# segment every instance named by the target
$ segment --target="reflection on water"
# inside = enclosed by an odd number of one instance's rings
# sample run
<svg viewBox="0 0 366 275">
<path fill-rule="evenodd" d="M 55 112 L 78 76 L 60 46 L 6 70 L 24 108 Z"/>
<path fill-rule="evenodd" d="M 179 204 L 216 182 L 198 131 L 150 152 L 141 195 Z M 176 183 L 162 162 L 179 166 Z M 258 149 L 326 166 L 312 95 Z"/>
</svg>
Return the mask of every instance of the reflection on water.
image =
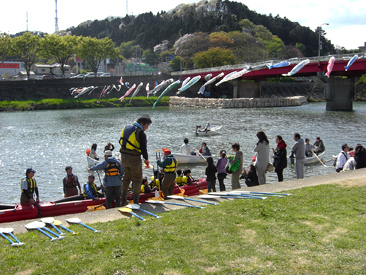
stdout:
<svg viewBox="0 0 366 275">
<path fill-rule="evenodd" d="M 27 167 L 33 167 L 37 172 L 35 176 L 39 185 L 41 201 L 47 201 L 62 198 L 62 180 L 65 175 L 64 167 L 71 164 L 83 185 L 87 180 L 85 151 L 94 143 L 98 144 L 98 152 L 101 156 L 104 146 L 111 141 L 116 147 L 118 153 L 120 132 L 123 126 L 134 121 L 142 114 L 149 114 L 154 122 L 147 131 L 150 162 L 155 165 L 155 151 L 167 146 L 175 153 L 183 142 L 184 137 L 188 137 L 191 145 L 199 149 L 201 142 L 207 142 L 216 162 L 219 150 L 224 149 L 231 153 L 231 143 L 239 142 L 244 155 L 244 164 L 247 168 L 253 156 L 253 149 L 257 141 L 256 132 L 263 129 L 270 140 L 270 147 L 275 147 L 275 135 L 281 135 L 288 144 L 288 150 L 293 144 L 293 134 L 298 131 L 303 138 L 309 138 L 312 144 L 319 135 L 326 145 L 325 161 L 340 151 L 340 146 L 344 143 L 354 147 L 358 143 L 365 143 L 364 123 L 366 116 L 366 103 L 354 103 L 354 112 L 325 112 L 325 103 L 314 103 L 298 107 L 257 109 L 197 109 L 161 108 L 121 108 L 19 112 L 0 114 L 1 144 L 0 162 L 1 178 L 0 203 L 18 203 L 20 195 L 20 181 Z M 212 126 L 223 125 L 222 135 L 207 137 L 196 137 L 191 130 L 197 125 L 205 125 L 209 120 Z M 312 165 L 305 168 L 305 177 L 334 172 L 333 168 L 326 168 L 320 165 Z M 180 169 L 191 168 L 193 177 L 199 178 L 204 176 L 205 165 L 193 166 L 183 165 Z M 284 180 L 295 178 L 294 168 L 290 166 L 284 172 Z M 275 173 L 267 173 L 267 182 L 275 183 L 277 178 Z M 153 170 L 145 170 L 144 175 L 150 177 Z M 230 188 L 230 177 L 224 180 Z"/>
</svg>

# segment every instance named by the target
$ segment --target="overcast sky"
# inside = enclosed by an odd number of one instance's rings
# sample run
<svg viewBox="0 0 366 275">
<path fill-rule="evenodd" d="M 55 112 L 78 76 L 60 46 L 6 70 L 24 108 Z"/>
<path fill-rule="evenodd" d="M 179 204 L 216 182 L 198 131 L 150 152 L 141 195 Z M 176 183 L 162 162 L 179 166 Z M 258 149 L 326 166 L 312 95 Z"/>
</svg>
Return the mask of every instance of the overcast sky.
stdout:
<svg viewBox="0 0 366 275">
<path fill-rule="evenodd" d="M 314 30 L 323 23 L 330 23 L 322 27 L 326 32 L 326 37 L 336 46 L 340 46 L 349 49 L 356 49 L 366 43 L 366 0 L 312 0 L 302 1 L 284 0 L 280 1 L 266 0 L 235 0 L 245 4 L 250 9 L 262 14 L 271 14 L 275 16 L 286 17 L 290 20 L 297 22 Z M 26 30 L 28 26 L 28 31 L 40 31 L 48 33 L 53 33 L 55 29 L 55 0 L 1 0 L 0 19 L 0 31 L 12 34 Z M 60 30 L 75 26 L 87 20 L 103 19 L 109 16 L 122 17 L 126 16 L 126 0 L 58 0 L 58 25 Z M 191 0 L 142 0 L 128 0 L 128 14 L 138 15 L 138 14 L 151 11 L 155 14 L 160 11 L 168 11 L 182 3 L 188 4 L 199 2 Z M 28 25 L 26 18 L 28 12 Z"/>
</svg>

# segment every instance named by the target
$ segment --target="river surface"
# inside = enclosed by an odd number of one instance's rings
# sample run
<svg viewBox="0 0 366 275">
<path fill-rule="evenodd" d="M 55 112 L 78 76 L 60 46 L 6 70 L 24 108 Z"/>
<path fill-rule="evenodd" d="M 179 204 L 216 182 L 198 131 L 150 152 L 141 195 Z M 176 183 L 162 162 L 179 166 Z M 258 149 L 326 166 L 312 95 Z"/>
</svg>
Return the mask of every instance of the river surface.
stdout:
<svg viewBox="0 0 366 275">
<path fill-rule="evenodd" d="M 134 122 L 141 114 L 149 114 L 153 122 L 147 131 L 150 162 L 156 165 L 155 154 L 158 149 L 169 147 L 173 153 L 178 151 L 185 137 L 189 138 L 189 143 L 198 149 L 202 142 L 206 142 L 216 162 L 220 150 L 224 149 L 231 153 L 231 144 L 238 141 L 244 154 L 244 165 L 247 169 L 254 154 L 253 149 L 257 143 L 256 132 L 263 129 L 270 141 L 270 148 L 275 147 L 275 135 L 281 135 L 288 145 L 289 150 L 294 143 L 293 134 L 298 131 L 302 138 L 309 138 L 312 144 L 318 135 L 323 139 L 326 149 L 324 161 L 330 160 L 332 156 L 340 152 L 343 142 L 353 147 L 358 143 L 365 144 L 366 103 L 354 103 L 354 112 L 333 112 L 325 111 L 325 103 L 313 103 L 297 107 L 250 109 L 197 109 L 160 107 L 153 110 L 149 108 L 118 108 L 14 112 L 0 112 L 1 149 L 0 154 L 0 203 L 19 203 L 20 193 L 20 181 L 25 175 L 26 167 L 32 167 L 36 172 L 35 176 L 39 189 L 41 202 L 63 198 L 62 180 L 66 174 L 64 166 L 71 165 L 82 186 L 87 180 L 87 164 L 85 152 L 94 143 L 98 144 L 97 154 L 101 155 L 106 144 L 111 141 L 116 147 L 114 152 L 118 152 L 120 147 L 118 143 L 121 130 L 125 125 Z M 222 134 L 210 137 L 196 137 L 191 130 L 197 125 L 204 125 L 209 121 L 213 127 L 222 125 Z M 328 161 L 326 168 L 319 164 L 305 166 L 305 177 L 331 173 L 336 177 L 332 163 Z M 181 165 L 180 169 L 191 168 L 194 179 L 204 177 L 205 165 Z M 284 179 L 288 180 L 296 178 L 293 166 L 289 165 L 284 171 Z M 273 172 L 267 174 L 267 182 L 274 184 L 277 180 L 277 175 Z M 144 175 L 150 178 L 153 169 L 145 169 Z M 230 190 L 230 176 L 224 181 Z"/>
</svg>

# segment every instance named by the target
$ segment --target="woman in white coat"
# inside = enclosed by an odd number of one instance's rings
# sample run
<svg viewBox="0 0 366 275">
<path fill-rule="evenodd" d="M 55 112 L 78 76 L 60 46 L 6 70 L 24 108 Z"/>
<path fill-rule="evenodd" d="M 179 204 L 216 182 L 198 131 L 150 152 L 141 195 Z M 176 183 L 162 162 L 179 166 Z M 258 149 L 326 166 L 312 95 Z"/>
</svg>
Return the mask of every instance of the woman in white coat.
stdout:
<svg viewBox="0 0 366 275">
<path fill-rule="evenodd" d="M 266 176 L 265 174 L 268 166 L 269 160 L 269 142 L 267 137 L 263 131 L 259 131 L 256 135 L 257 136 L 259 141 L 253 151 L 257 153 L 257 154 L 255 166 L 256 168 L 256 173 L 258 177 L 258 179 L 259 185 L 267 183 L 266 182 Z"/>
</svg>

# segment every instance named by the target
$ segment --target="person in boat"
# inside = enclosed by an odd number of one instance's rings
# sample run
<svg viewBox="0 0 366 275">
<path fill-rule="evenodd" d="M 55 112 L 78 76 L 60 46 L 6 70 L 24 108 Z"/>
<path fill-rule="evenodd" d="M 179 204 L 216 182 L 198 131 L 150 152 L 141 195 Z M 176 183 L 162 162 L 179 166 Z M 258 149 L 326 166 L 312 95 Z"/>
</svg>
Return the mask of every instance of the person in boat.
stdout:
<svg viewBox="0 0 366 275">
<path fill-rule="evenodd" d="M 305 157 L 312 157 L 313 155 L 313 154 L 315 147 L 314 145 L 310 144 L 310 142 L 308 138 L 306 138 L 305 141 Z"/>
<path fill-rule="evenodd" d="M 204 129 L 204 133 L 205 131 L 206 133 L 210 131 L 211 130 L 211 126 L 210 122 L 207 122 L 207 123 Z"/>
<path fill-rule="evenodd" d="M 160 184 L 161 180 L 160 179 L 160 175 L 158 175 L 158 171 L 154 171 L 154 175 L 151 177 L 150 188 L 154 190 L 156 190 L 156 189 L 160 190 Z"/>
<path fill-rule="evenodd" d="M 228 161 L 226 157 L 226 152 L 225 150 L 221 150 L 220 152 L 220 156 L 216 163 L 217 172 L 218 172 L 217 176 L 219 183 L 219 187 L 220 191 L 226 191 L 226 188 L 224 183 L 224 179 L 227 177 L 226 168 Z"/>
<path fill-rule="evenodd" d="M 243 166 L 243 154 L 241 150 L 240 152 L 240 147 L 239 143 L 235 143 L 233 144 L 232 145 L 232 149 L 235 154 L 235 156 L 229 158 L 229 171 L 232 172 L 231 182 L 232 186 L 232 190 L 236 189 L 241 188 L 239 179 L 242 172 Z M 235 169 L 232 169 L 234 165 Z"/>
<path fill-rule="evenodd" d="M 37 172 L 31 168 L 27 168 L 29 169 L 26 169 L 26 177 L 21 180 L 21 193 L 20 204 L 23 205 L 31 204 L 34 205 L 38 205 L 39 201 L 39 195 L 38 188 L 34 175 Z M 36 201 L 34 198 L 34 193 L 36 196 Z"/>
<path fill-rule="evenodd" d="M 315 149 L 313 150 L 315 154 L 319 155 L 321 153 L 325 151 L 325 147 L 324 143 L 319 136 L 318 138 L 317 136 L 316 140 L 313 145 L 315 146 Z"/>
<path fill-rule="evenodd" d="M 113 151 L 115 147 L 114 146 L 110 141 L 109 144 L 108 142 L 104 149 L 104 152 L 108 150 L 111 151 Z"/>
<path fill-rule="evenodd" d="M 95 142 L 93 145 L 92 143 L 91 149 L 89 155 L 90 158 L 97 160 L 99 160 L 99 157 L 96 152 L 97 148 L 97 144 Z"/>
<path fill-rule="evenodd" d="M 137 121 L 130 125 L 126 125 L 122 130 L 119 142 L 121 146 L 120 150 L 122 163 L 125 173 L 122 179 L 122 205 L 127 205 L 128 190 L 131 180 L 133 184 L 133 200 L 134 204 L 138 204 L 141 190 L 142 178 L 142 166 L 141 155 L 144 160 L 145 167 L 150 167 L 147 149 L 147 140 L 145 132 L 152 122 L 149 116 L 145 115 L 140 117 Z"/>
<path fill-rule="evenodd" d="M 181 169 L 177 169 L 176 172 L 176 180 L 175 178 L 176 183 L 178 186 L 182 186 L 183 184 L 182 175 L 182 171 Z"/>
<path fill-rule="evenodd" d="M 173 195 L 174 187 L 176 176 L 176 168 L 178 164 L 178 162 L 175 158 L 171 153 L 171 151 L 167 148 L 163 148 L 164 157 L 162 161 L 158 159 L 157 161 L 157 165 L 163 168 L 164 173 L 164 177 L 161 183 L 161 190 L 164 196 L 165 201 L 167 199 L 169 195 Z"/>
<path fill-rule="evenodd" d="M 336 172 L 339 172 L 343 170 L 343 167 L 347 161 L 350 157 L 349 153 L 349 148 L 347 144 L 343 144 L 341 148 L 342 148 L 342 151 L 337 155 L 336 168 Z"/>
<path fill-rule="evenodd" d="M 184 183 L 188 184 L 186 185 L 196 184 L 196 180 L 191 176 L 191 170 L 189 169 L 185 169 L 183 173 L 184 173 L 183 182 Z"/>
<path fill-rule="evenodd" d="M 207 143 L 203 142 L 201 145 L 201 147 L 199 151 L 203 156 L 211 156 L 211 153 L 207 145 Z"/>
<path fill-rule="evenodd" d="M 102 162 L 88 169 L 88 171 L 104 170 L 105 176 L 103 180 L 103 185 L 105 189 L 106 203 L 106 209 L 112 208 L 112 202 L 115 201 L 115 207 L 121 207 L 121 179 L 124 174 L 124 170 L 122 164 L 113 156 L 112 151 L 107 150 L 104 153 L 105 160 Z M 140 181 L 139 188 L 140 188 L 141 183 Z"/>
<path fill-rule="evenodd" d="M 143 178 L 141 186 L 141 193 L 152 193 L 150 192 L 155 191 L 151 189 L 147 179 L 146 177 L 144 178 Z"/>
<path fill-rule="evenodd" d="M 102 194 L 97 191 L 101 190 L 101 187 L 97 187 L 94 181 L 95 180 L 95 176 L 93 175 L 89 175 L 88 177 L 88 181 L 83 187 L 83 194 L 85 199 L 93 199 L 102 198 L 103 196 L 103 194 Z"/>
<path fill-rule="evenodd" d="M 295 133 L 294 135 L 294 139 L 295 143 L 292 147 L 291 149 L 291 153 L 290 158 L 295 158 L 295 170 L 297 178 L 298 179 L 304 178 L 304 170 L 305 154 L 305 150 L 304 141 L 301 137 L 299 133 Z"/>
<path fill-rule="evenodd" d="M 78 178 L 74 173 L 73 175 L 73 168 L 70 166 L 66 166 L 65 170 L 67 174 L 63 180 L 63 187 L 64 197 L 66 198 L 72 196 L 76 196 L 80 194 L 81 194 L 81 188 Z"/>
<path fill-rule="evenodd" d="M 257 154 L 255 165 L 256 171 L 258 178 L 259 185 L 266 184 L 266 173 L 269 162 L 269 141 L 266 135 L 263 131 L 258 131 L 256 135 L 258 139 L 258 141 L 254 150 Z"/>
<path fill-rule="evenodd" d="M 215 188 L 216 182 L 216 177 L 217 169 L 215 165 L 212 157 L 208 157 L 206 161 L 207 161 L 207 166 L 205 170 L 205 173 L 207 177 L 206 179 L 208 188 L 208 192 L 216 192 L 216 186 Z"/>
<path fill-rule="evenodd" d="M 284 181 L 283 180 L 283 171 L 287 166 L 287 151 L 286 149 L 287 145 L 283 139 L 282 136 L 278 135 L 276 137 L 276 141 L 277 145 L 275 150 L 272 147 L 273 155 L 273 160 L 274 158 L 273 165 L 277 174 L 278 180 L 278 182 Z"/>
<path fill-rule="evenodd" d="M 182 154 L 189 155 L 196 154 L 193 151 L 193 150 L 189 144 L 189 142 L 188 138 L 184 138 L 184 143 L 181 145 L 180 150 Z"/>
</svg>

